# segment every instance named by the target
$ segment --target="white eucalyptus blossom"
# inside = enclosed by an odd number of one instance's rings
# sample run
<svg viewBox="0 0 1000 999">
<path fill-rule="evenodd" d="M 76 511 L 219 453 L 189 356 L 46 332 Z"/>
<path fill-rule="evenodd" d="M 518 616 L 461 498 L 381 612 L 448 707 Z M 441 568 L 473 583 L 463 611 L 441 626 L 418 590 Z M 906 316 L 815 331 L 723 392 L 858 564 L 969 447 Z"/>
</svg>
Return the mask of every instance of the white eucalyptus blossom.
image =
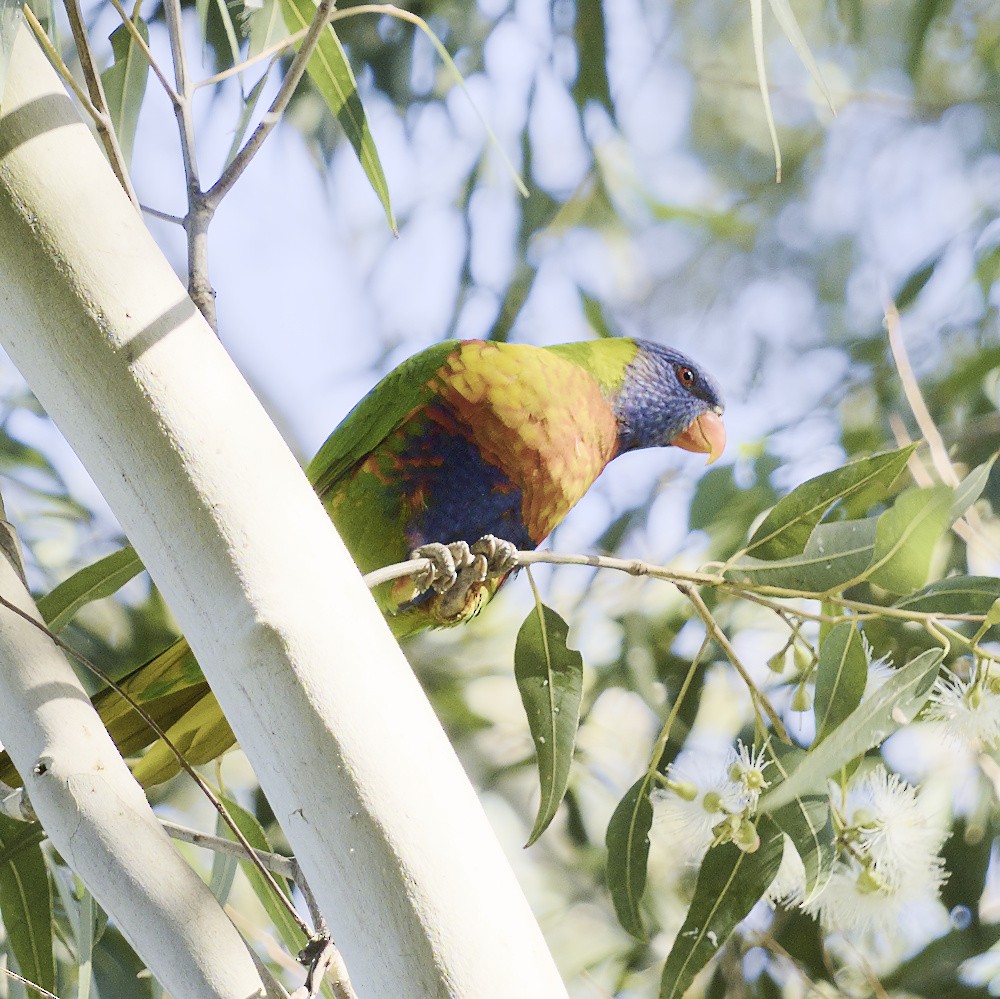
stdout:
<svg viewBox="0 0 1000 999">
<path fill-rule="evenodd" d="M 753 833 L 751 820 L 761 793 L 770 785 L 763 773 L 771 761 L 764 759 L 764 751 L 748 747 L 741 742 L 724 756 L 715 755 L 686 750 L 667 768 L 665 786 L 652 793 L 651 800 L 654 810 L 653 834 L 670 842 L 672 849 L 690 862 L 698 863 L 714 840 L 732 840 L 743 849 L 753 851 L 759 843 Z"/>
<path fill-rule="evenodd" d="M 929 700 L 928 719 L 941 722 L 950 738 L 975 748 L 996 749 L 1000 743 L 1000 665 L 976 661 L 967 680 L 946 669 L 936 681 Z"/>
<path fill-rule="evenodd" d="M 824 890 L 804 905 L 806 910 L 819 918 L 825 929 L 858 935 L 894 932 L 900 918 L 913 905 L 935 900 L 946 877 L 939 851 L 944 836 L 941 826 L 913 787 L 879 765 L 853 781 L 836 823 L 842 848 L 832 875 Z"/>
</svg>

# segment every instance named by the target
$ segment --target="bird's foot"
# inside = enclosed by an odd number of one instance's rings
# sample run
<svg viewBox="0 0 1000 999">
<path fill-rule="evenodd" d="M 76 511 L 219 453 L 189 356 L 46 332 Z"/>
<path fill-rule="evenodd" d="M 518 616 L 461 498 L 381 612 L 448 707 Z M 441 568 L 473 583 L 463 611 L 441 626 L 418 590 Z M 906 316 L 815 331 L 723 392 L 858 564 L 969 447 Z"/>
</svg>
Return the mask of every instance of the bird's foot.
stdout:
<svg viewBox="0 0 1000 999">
<path fill-rule="evenodd" d="M 432 543 L 421 546 L 411 553 L 411 558 L 427 558 L 430 563 L 429 568 L 413 580 L 420 592 L 433 588 L 436 595 L 432 614 L 443 624 L 460 621 L 475 613 L 483 599 L 484 584 L 489 580 L 505 576 L 517 566 L 515 545 L 487 534 L 470 546 L 464 541 L 448 544 Z"/>
<path fill-rule="evenodd" d="M 435 542 L 422 545 L 409 554 L 411 559 L 424 558 L 430 562 L 427 569 L 412 578 L 420 592 L 432 589 L 440 595 L 455 586 L 460 572 L 472 564 L 474 558 L 467 543 L 463 541 L 445 544 Z"/>
<path fill-rule="evenodd" d="M 491 535 L 485 535 L 473 544 L 470 550 L 473 555 L 482 555 L 486 558 L 488 578 L 495 578 L 504 576 L 518 567 L 517 555 L 518 551 L 515 545 L 510 542 Z"/>
</svg>

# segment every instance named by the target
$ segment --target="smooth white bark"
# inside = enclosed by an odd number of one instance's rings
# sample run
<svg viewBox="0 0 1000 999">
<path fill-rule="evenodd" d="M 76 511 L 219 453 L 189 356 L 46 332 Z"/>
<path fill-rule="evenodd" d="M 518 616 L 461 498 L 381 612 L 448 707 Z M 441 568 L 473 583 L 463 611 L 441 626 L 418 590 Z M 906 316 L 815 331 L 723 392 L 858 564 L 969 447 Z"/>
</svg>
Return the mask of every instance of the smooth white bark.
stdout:
<svg viewBox="0 0 1000 999">
<path fill-rule="evenodd" d="M 243 941 L 201 879 L 175 850 L 94 711 L 82 686 L 57 646 L 41 630 L 7 608 L 0 608 L 0 735 L 25 781 L 33 808 L 55 846 L 121 928 L 157 978 L 174 996 L 230 999 L 264 995 L 260 976 Z M 0 555 L 0 594 L 35 620 L 40 621 L 33 601 L 6 549 Z M 5 538 L 9 526 L 0 522 Z"/>
<path fill-rule="evenodd" d="M 399 999 L 446 996 L 556 999 L 565 993 L 541 934 L 452 749 L 328 519 L 285 445 L 138 220 L 83 125 L 68 124 L 66 105 L 30 42 L 21 37 L 12 59 L 0 133 L 0 340 L 90 471 L 173 609 L 255 769 L 332 929 L 360 996 Z"/>
</svg>

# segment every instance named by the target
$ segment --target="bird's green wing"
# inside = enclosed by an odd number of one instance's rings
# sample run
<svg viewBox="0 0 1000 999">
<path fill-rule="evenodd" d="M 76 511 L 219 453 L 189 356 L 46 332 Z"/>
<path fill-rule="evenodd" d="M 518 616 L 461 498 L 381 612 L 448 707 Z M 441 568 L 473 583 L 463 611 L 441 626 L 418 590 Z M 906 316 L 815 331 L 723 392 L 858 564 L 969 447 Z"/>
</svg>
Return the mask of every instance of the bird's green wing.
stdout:
<svg viewBox="0 0 1000 999">
<path fill-rule="evenodd" d="M 327 439 L 305 470 L 308 478 L 322 500 L 337 482 L 368 455 L 422 402 L 430 396 L 429 382 L 449 354 L 459 346 L 459 341 L 444 341 L 425 350 L 404 362 L 388 374 L 357 404 Z"/>
</svg>

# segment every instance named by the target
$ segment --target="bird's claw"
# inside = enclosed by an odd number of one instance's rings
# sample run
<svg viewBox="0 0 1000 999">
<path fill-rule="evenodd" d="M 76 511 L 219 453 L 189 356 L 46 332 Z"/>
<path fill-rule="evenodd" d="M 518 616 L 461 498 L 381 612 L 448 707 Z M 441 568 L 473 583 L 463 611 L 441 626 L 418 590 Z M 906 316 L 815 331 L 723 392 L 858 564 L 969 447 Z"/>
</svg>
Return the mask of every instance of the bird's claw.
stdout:
<svg viewBox="0 0 1000 999">
<path fill-rule="evenodd" d="M 411 558 L 426 558 L 430 564 L 425 571 L 413 579 L 420 593 L 432 588 L 436 595 L 433 614 L 442 622 L 452 622 L 468 616 L 471 608 L 478 607 L 483 586 L 488 580 L 505 576 L 517 566 L 517 549 L 511 543 L 487 534 L 471 545 L 463 541 L 448 544 L 432 543 L 422 545 L 411 553 Z"/>
<path fill-rule="evenodd" d="M 493 535 L 485 535 L 473 544 L 470 549 L 472 555 L 483 555 L 487 561 L 488 578 L 495 578 L 506 575 L 518 567 L 517 554 L 517 548 L 511 542 L 498 538 Z"/>
</svg>

